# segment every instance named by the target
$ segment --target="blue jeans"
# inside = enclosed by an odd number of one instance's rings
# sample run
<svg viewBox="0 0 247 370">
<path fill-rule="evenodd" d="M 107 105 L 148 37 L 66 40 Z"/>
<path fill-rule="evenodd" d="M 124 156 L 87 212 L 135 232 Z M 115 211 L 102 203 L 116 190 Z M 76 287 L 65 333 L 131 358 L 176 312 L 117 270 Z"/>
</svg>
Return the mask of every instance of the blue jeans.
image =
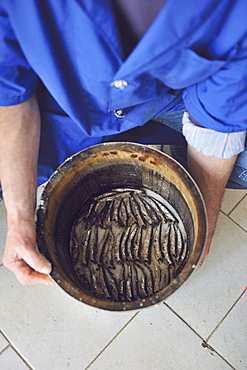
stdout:
<svg viewBox="0 0 247 370">
<path fill-rule="evenodd" d="M 107 137 L 107 141 L 122 141 L 137 142 L 143 144 L 170 145 L 172 156 L 182 164 L 187 169 L 187 144 L 182 134 L 182 118 L 184 111 L 183 109 L 178 111 L 168 112 L 161 115 L 148 122 L 144 125 L 127 131 L 120 134 Z M 245 151 L 239 154 L 236 162 L 226 187 L 232 189 L 247 189 L 247 148 Z M 1 185 L 0 188 L 0 200 L 2 199 L 1 192 Z"/>
<path fill-rule="evenodd" d="M 226 187 L 232 189 L 247 189 L 247 146 L 244 151 L 239 154 L 228 182 Z M 157 120 L 162 123 L 168 126 L 181 133 L 182 133 L 182 116 L 185 110 L 179 110 L 181 111 L 166 113 L 158 117 Z M 178 149 L 181 156 L 181 149 L 182 148 Z M 173 148 L 172 147 L 172 151 L 177 149 Z M 247 145 L 247 138 L 246 143 Z M 184 158 L 181 159 L 184 160 Z"/>
<path fill-rule="evenodd" d="M 155 118 L 144 125 L 130 130 L 110 138 L 110 141 L 125 141 L 136 142 L 144 144 L 156 144 L 171 145 L 171 152 L 175 159 L 179 161 L 187 169 L 187 144 L 182 134 L 182 117 L 185 110 L 178 110 L 180 111 L 168 112 L 163 114 Z M 247 189 L 247 149 L 239 154 L 232 172 L 226 187 L 232 189 Z"/>
</svg>

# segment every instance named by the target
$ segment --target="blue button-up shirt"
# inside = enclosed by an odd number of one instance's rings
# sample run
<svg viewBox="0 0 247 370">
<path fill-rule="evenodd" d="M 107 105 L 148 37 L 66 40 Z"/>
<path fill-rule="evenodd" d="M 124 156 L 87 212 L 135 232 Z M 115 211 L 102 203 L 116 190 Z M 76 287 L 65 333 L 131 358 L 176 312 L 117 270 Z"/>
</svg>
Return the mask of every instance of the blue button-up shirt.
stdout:
<svg viewBox="0 0 247 370">
<path fill-rule="evenodd" d="M 191 0 L 168 0 L 157 17 L 128 58 L 124 61 L 110 0 L 11 0 L 2 0 L 0 7 L 0 105 L 11 105 L 21 103 L 37 91 L 42 116 L 41 167 L 48 166 L 48 157 L 56 158 L 56 164 L 60 163 L 68 156 L 88 145 L 90 137 L 90 145 L 98 142 L 105 136 L 116 134 L 140 125 L 165 112 L 180 109 L 185 106 L 194 119 L 207 128 L 223 132 L 233 132 L 247 130 L 247 4 L 246 0 L 207 0 L 203 1 Z"/>
</svg>

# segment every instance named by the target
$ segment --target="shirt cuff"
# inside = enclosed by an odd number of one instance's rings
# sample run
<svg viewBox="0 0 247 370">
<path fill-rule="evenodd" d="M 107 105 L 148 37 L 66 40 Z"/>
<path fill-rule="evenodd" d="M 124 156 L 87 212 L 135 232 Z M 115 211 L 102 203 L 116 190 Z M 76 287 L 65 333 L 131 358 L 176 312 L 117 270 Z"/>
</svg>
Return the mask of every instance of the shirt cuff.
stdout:
<svg viewBox="0 0 247 370">
<path fill-rule="evenodd" d="M 183 125 L 183 134 L 188 144 L 194 148 L 197 151 L 207 156 L 211 156 L 224 159 L 233 157 L 234 156 L 245 150 L 245 145 L 246 131 L 235 132 L 229 133 L 225 133 L 216 131 L 206 128 L 198 126 L 194 123 L 191 120 L 188 112 L 184 112 L 182 121 Z"/>
</svg>

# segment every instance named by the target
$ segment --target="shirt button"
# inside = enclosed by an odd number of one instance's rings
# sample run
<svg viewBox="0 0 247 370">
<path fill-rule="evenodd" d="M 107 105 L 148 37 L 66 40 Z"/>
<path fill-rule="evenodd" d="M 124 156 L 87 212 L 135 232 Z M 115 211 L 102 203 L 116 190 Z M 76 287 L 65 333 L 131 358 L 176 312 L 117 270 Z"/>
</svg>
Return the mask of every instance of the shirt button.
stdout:
<svg viewBox="0 0 247 370">
<path fill-rule="evenodd" d="M 116 80 L 111 83 L 111 86 L 116 88 L 117 89 L 123 89 L 128 86 L 128 82 L 124 80 L 118 79 L 120 80 Z"/>
<path fill-rule="evenodd" d="M 114 115 L 118 118 L 123 118 L 125 115 L 124 109 L 118 109 L 114 111 Z"/>
</svg>

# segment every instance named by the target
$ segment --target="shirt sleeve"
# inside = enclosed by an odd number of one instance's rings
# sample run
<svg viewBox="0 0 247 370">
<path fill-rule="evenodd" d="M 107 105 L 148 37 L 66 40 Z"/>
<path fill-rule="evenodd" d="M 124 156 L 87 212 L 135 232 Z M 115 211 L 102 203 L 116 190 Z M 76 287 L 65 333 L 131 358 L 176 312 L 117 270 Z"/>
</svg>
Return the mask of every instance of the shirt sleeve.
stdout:
<svg viewBox="0 0 247 370">
<path fill-rule="evenodd" d="M 22 51 L 21 47 L 17 40 L 7 13 L 0 6 L 0 80 L 0 105 L 5 106 L 13 105 L 21 103 L 31 97 L 36 90 L 39 80 L 37 76 L 30 66 Z"/>
<path fill-rule="evenodd" d="M 183 97 L 186 109 L 196 121 L 200 123 L 204 127 L 221 132 L 238 132 L 247 130 L 247 34 L 244 39 L 236 47 L 238 50 L 231 59 L 224 64 L 225 65 L 208 77 L 197 83 L 187 87 L 183 92 Z"/>
<path fill-rule="evenodd" d="M 187 111 L 183 115 L 182 124 L 183 122 L 183 133 L 189 145 L 190 145 L 197 151 L 202 153 L 207 156 L 211 156 L 219 158 L 230 158 L 235 155 L 236 155 L 245 150 L 245 145 L 246 133 L 245 131 L 226 133 L 219 132 L 199 126 L 192 122 Z"/>
</svg>

